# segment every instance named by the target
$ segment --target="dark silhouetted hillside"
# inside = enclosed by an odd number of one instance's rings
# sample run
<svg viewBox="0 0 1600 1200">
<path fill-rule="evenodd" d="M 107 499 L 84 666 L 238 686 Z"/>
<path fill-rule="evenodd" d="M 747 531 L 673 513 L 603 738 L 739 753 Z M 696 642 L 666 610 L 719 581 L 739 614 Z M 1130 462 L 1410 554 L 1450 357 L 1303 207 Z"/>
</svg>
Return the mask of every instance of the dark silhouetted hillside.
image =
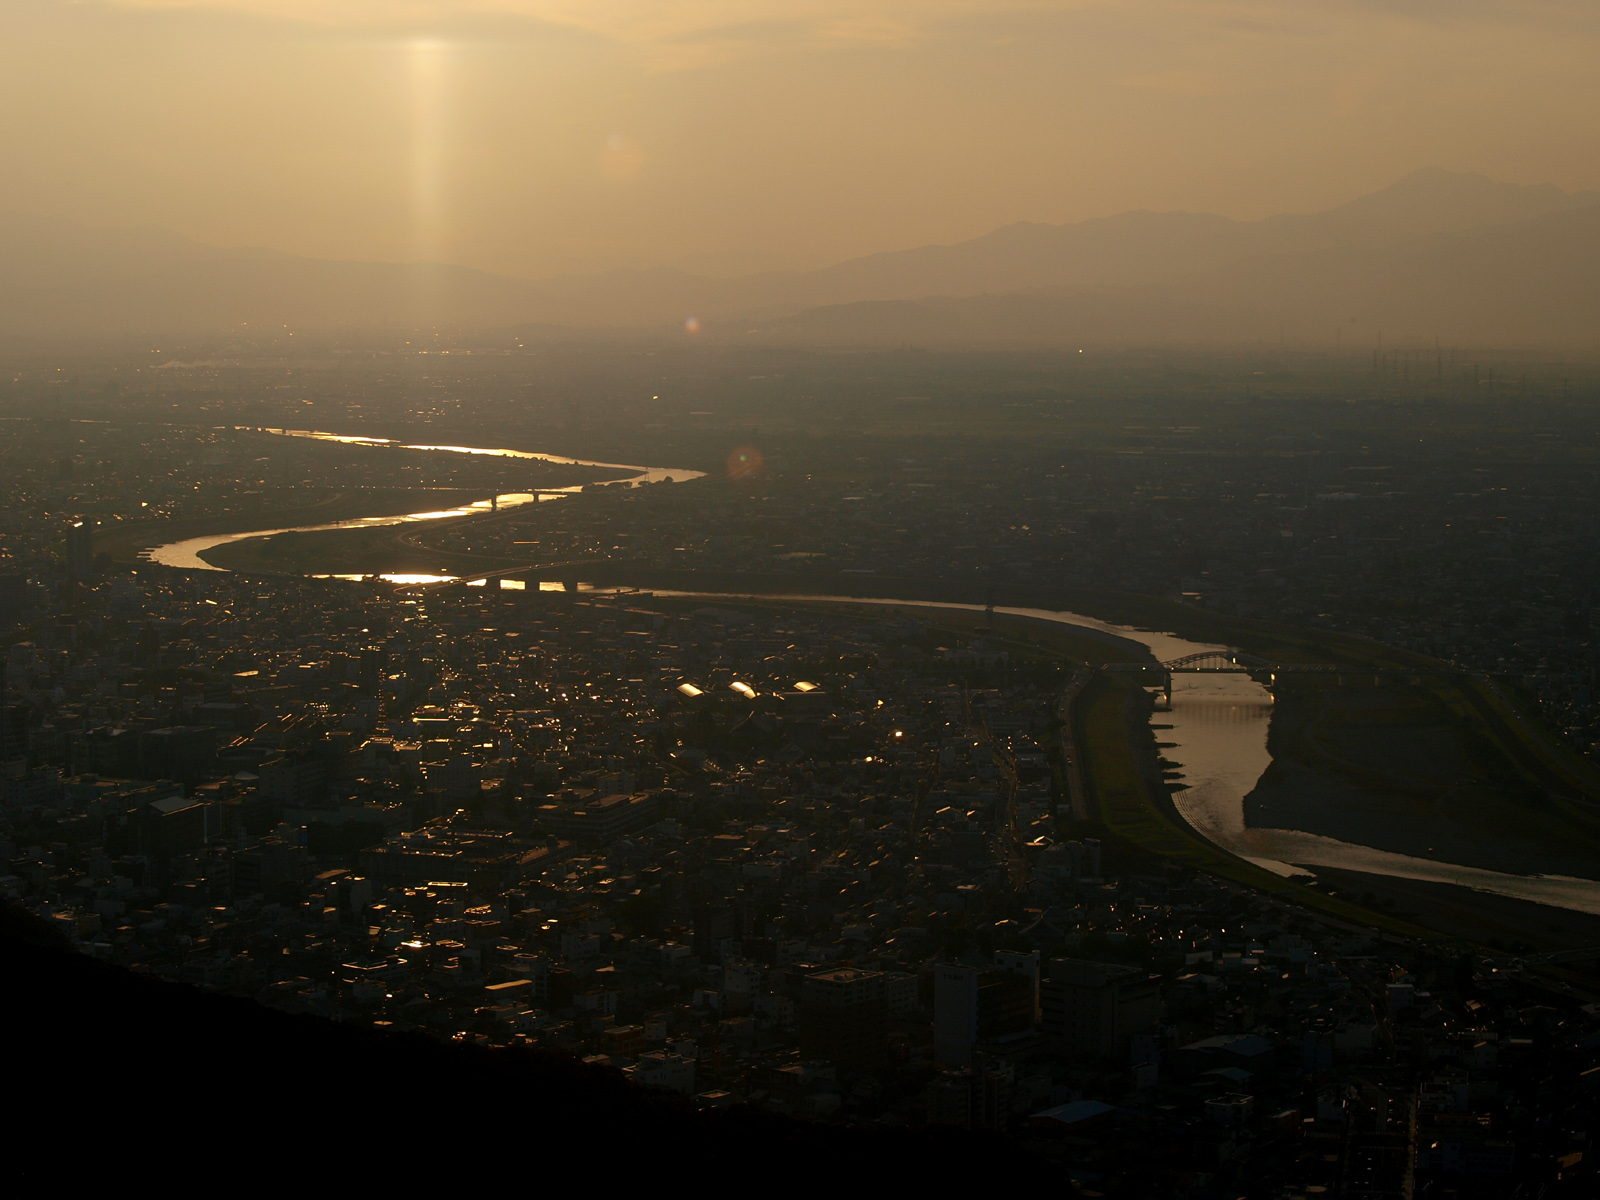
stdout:
<svg viewBox="0 0 1600 1200">
<path fill-rule="evenodd" d="M 0 917 L 0 954 L 8 1088 L 4 1172 L 18 1196 L 49 1188 L 210 1186 L 229 1191 L 290 1184 L 311 1194 L 329 1186 L 542 1190 L 551 1187 L 653 1192 L 704 1183 L 785 1192 L 803 1187 L 974 1184 L 1003 1169 L 1006 1181 L 1025 1188 L 1069 1188 L 1059 1174 L 994 1135 L 855 1130 L 816 1125 L 742 1107 L 703 1111 L 684 1098 L 635 1088 L 612 1071 L 556 1054 L 486 1049 L 278 1012 L 252 1002 L 137 975 L 66 951 L 43 923 L 9 906 Z"/>
</svg>

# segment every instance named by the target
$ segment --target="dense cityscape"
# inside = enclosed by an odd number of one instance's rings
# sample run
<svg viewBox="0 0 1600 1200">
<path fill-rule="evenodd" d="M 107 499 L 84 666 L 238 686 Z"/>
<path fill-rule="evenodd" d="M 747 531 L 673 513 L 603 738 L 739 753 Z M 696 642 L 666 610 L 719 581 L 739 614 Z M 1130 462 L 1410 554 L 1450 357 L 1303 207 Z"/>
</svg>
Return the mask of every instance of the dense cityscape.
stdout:
<svg viewBox="0 0 1600 1200">
<path fill-rule="evenodd" d="M 703 0 L 405 0 L 23 0 L 0 12 L 0 547 L 0 1023 L 7 1104 L 0 1179 L 17 1196 L 137 1190 L 372 1196 L 579 1193 L 1202 1200 L 1587 1200 L 1600 1194 L 1600 105 L 1600 18 L 1582 1 L 1290 4 L 1268 0 Z"/>
<path fill-rule="evenodd" d="M 1588 532 L 1591 432 L 1542 457 L 1545 427 L 1412 449 L 1410 431 L 1265 430 L 1248 446 L 1227 426 L 1126 426 L 1045 446 L 866 442 L 842 465 L 834 442 L 770 435 L 763 471 L 717 470 L 694 484 L 608 489 L 407 534 L 415 568 L 481 581 L 404 586 L 374 578 L 372 540 L 318 574 L 170 570 L 139 561 L 119 529 L 157 514 L 177 528 L 246 510 L 305 512 L 352 489 L 438 489 L 458 498 L 589 482 L 604 472 L 418 453 L 397 485 L 386 452 L 297 444 L 255 428 L 105 427 L 18 415 L 5 425 L 5 703 L 0 888 L 86 956 L 292 1012 L 497 1048 L 557 1050 L 713 1108 L 738 1104 L 834 1125 L 995 1129 L 1093 1195 L 1215 1197 L 1566 1194 L 1594 1179 L 1588 1128 L 1600 1095 L 1600 1009 L 1582 976 L 1536 970 L 1533 944 L 1486 948 L 1358 922 L 1167 860 L 1106 833 L 1085 796 L 1072 700 L 1126 644 L 1074 656 L 994 612 L 685 596 L 610 586 L 627 578 L 916 578 L 1018 602 L 1034 586 L 1097 586 L 1183 598 L 1194 610 L 1340 628 L 1500 675 L 1531 692 L 1584 751 L 1592 736 Z M 228 548 L 271 558 L 282 538 Z"/>
<path fill-rule="evenodd" d="M 1010 368 L 997 404 L 963 437 L 975 369 L 959 356 L 910 362 L 868 356 L 859 367 L 811 354 L 765 354 L 659 366 L 639 352 L 600 384 L 606 397 L 651 385 L 705 388 L 720 412 L 693 413 L 677 398 L 615 401 L 621 431 L 573 412 L 569 354 L 386 375 L 377 382 L 304 362 L 287 371 L 184 369 L 139 387 L 138 404 L 205 421 L 226 395 L 251 427 L 123 425 L 124 398 L 93 383 L 130 377 L 126 367 L 90 369 L 53 392 L 22 376 L 10 386 L 10 411 L 29 414 L 50 403 L 61 422 L 4 423 L 6 554 L 14 572 L 58 552 L 63 522 L 86 521 L 103 547 L 133 558 L 127 530 L 275 507 L 305 518 L 341 519 L 340 498 L 360 494 L 364 513 L 406 512 L 422 488 L 441 506 L 498 493 L 616 479 L 620 473 L 444 453 L 378 454 L 259 432 L 327 419 L 354 433 L 375 419 L 425 437 L 472 428 L 490 444 L 518 444 L 530 419 L 580 451 L 689 456 L 716 469 L 693 489 L 603 490 L 583 505 L 514 509 L 492 522 L 422 531 L 398 547 L 407 570 L 462 572 L 569 562 L 578 573 L 635 583 L 643 570 L 809 577 L 888 576 L 986 599 L 1083 586 L 1178 598 L 1211 611 L 1356 633 L 1438 659 L 1517 680 L 1576 749 L 1591 754 L 1600 735 L 1591 611 L 1600 584 L 1591 545 L 1599 432 L 1587 414 L 1589 380 L 1575 367 L 1541 364 L 1518 370 L 1456 366 L 1441 385 L 1414 363 L 1406 379 L 1290 358 L 1237 372 L 1248 398 L 1230 400 L 1138 356 L 1107 356 L 1087 380 L 1049 361 Z M 323 571 L 390 572 L 397 548 L 377 531 L 253 543 L 231 566 L 293 571 L 312 546 Z M 511 404 L 526 369 L 536 371 L 553 396 Z M 755 450 L 755 459 L 737 473 L 723 469 L 723 456 Z M 928 387 L 928 397 L 878 399 L 896 387 Z M 803 400 L 785 404 L 785 371 Z"/>
</svg>

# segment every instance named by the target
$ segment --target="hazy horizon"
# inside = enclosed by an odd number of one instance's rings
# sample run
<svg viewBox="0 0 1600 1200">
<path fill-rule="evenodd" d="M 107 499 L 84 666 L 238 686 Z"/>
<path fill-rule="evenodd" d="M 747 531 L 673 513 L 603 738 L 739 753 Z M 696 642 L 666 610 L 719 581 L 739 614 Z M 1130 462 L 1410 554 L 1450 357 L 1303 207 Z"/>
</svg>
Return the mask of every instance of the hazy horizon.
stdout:
<svg viewBox="0 0 1600 1200">
<path fill-rule="evenodd" d="M 606 329 L 739 343 L 976 345 L 1241 344 L 1266 338 L 1312 345 L 1381 344 L 1383 336 L 1500 346 L 1559 346 L 1593 353 L 1600 315 L 1600 193 L 1513 184 L 1437 169 L 1424 169 L 1332 210 L 1238 222 L 1215 214 L 1138 211 L 1071 224 L 1013 223 L 961 242 L 873 253 L 814 270 L 713 277 L 670 270 L 614 270 L 529 281 L 450 264 L 313 258 L 254 248 L 219 249 L 157 227 L 99 231 L 62 218 L 0 214 L 0 335 L 61 337 L 426 329 L 490 334 L 509 345 L 561 331 Z"/>
<path fill-rule="evenodd" d="M 1056 222 L 1020 218 L 983 229 L 969 236 L 944 240 L 878 246 L 854 255 L 822 256 L 810 266 L 775 266 L 745 270 L 697 266 L 693 261 L 644 263 L 524 276 L 460 261 L 411 257 L 367 258 L 307 254 L 259 243 L 209 241 L 159 222 L 126 223 L 94 223 L 36 210 L 0 208 L 0 222 L 9 221 L 39 229 L 81 230 L 90 235 L 149 237 L 226 253 L 369 265 L 461 268 L 520 282 L 536 283 L 620 273 L 651 272 L 680 272 L 718 281 L 777 275 L 804 274 L 866 260 L 912 252 L 962 246 L 1016 230 L 1035 228 L 1060 230 L 1076 227 L 1093 227 L 1121 219 L 1146 217 L 1215 218 L 1243 227 L 1341 213 L 1419 183 L 1439 181 L 1458 186 L 1480 184 L 1507 192 L 1542 193 L 1554 200 L 1553 209 L 1600 205 L 1600 190 L 1568 190 L 1547 180 L 1527 182 L 1494 178 L 1481 172 L 1452 171 L 1430 164 L 1419 167 L 1379 187 L 1315 209 L 1276 211 L 1243 218 L 1221 212 L 1188 208 L 1137 207 Z M 1468 228 L 1481 224 L 1511 224 L 1518 216 L 1509 219 L 1468 223 Z"/>
<path fill-rule="evenodd" d="M 964 241 L 1017 222 L 1064 224 L 1131 211 L 1215 213 L 1236 220 L 1329 210 L 1426 166 L 1573 191 L 1600 188 L 1600 89 L 1590 68 L 1600 47 L 1600 20 L 1578 3 L 1341 3 L 1312 12 L 1272 2 L 1014 3 L 741 3 L 573 5 L 559 0 L 492 0 L 454 4 L 300 3 L 295 0 L 138 0 L 77 4 L 24 0 L 0 13 L 0 92 L 14 114 L 0 141 L 0 209 L 47 214 L 99 228 L 162 227 L 209 246 L 262 248 L 324 260 L 452 262 L 522 280 L 657 265 L 717 276 L 826 266 L 868 254 Z"/>
</svg>

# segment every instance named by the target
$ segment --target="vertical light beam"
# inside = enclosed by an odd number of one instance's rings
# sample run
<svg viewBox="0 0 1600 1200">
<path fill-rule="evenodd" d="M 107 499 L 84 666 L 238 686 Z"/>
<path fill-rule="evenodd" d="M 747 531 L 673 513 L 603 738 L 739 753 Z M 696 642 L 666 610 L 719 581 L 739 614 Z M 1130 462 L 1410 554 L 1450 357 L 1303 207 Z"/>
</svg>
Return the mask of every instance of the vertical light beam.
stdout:
<svg viewBox="0 0 1600 1200">
<path fill-rule="evenodd" d="M 446 236 L 446 202 L 444 182 L 445 92 L 448 47 L 437 39 L 413 39 L 407 45 L 411 104 L 410 187 L 411 192 L 412 256 L 415 260 L 440 261 L 444 257 Z"/>
</svg>

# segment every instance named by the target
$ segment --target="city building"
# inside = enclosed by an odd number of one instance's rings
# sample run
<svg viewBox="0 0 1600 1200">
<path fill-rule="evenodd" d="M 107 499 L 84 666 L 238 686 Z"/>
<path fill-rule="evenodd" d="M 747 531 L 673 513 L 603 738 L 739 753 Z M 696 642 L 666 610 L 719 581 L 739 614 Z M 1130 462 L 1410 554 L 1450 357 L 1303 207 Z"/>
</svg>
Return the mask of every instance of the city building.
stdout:
<svg viewBox="0 0 1600 1200">
<path fill-rule="evenodd" d="M 846 1073 L 870 1072 L 882 1064 L 886 1051 L 887 1016 L 883 975 L 876 971 L 843 968 L 807 974 L 801 982 L 797 1019 L 798 1044 L 802 1057 L 827 1061 Z"/>
<path fill-rule="evenodd" d="M 1070 1052 L 1107 1057 L 1125 1054 L 1135 1034 L 1142 1033 L 1159 1019 L 1161 1011 L 1161 987 L 1159 978 L 1131 966 L 1071 959 L 1053 959 L 1041 984 L 1042 1029 L 1063 1041 Z"/>
</svg>

